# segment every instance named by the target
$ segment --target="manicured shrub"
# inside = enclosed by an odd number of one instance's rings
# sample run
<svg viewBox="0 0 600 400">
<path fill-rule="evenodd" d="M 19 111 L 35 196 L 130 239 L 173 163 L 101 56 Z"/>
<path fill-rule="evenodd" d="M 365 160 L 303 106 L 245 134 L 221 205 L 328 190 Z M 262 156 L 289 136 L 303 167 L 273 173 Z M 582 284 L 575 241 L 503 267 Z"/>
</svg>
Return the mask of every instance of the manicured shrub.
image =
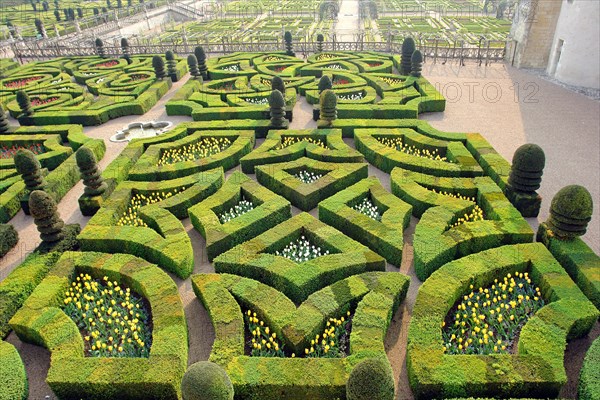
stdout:
<svg viewBox="0 0 600 400">
<path fill-rule="evenodd" d="M 357 364 L 350 374 L 346 387 L 346 396 L 347 400 L 392 400 L 395 398 L 394 391 L 394 380 L 392 371 L 390 365 L 381 358 L 371 358 L 364 360 Z"/>
<path fill-rule="evenodd" d="M 54 10 L 54 15 L 55 17 L 57 22 L 60 22 L 61 20 L 61 18 L 60 13 L 58 9 Z"/>
<path fill-rule="evenodd" d="M 584 360 L 579 379 L 578 394 L 578 398 L 582 400 L 595 400 L 600 399 L 600 338 L 596 338 L 589 349 Z"/>
<path fill-rule="evenodd" d="M 579 185 L 569 185 L 559 191 L 552 200 L 550 208 L 550 216 L 547 222 L 549 229 L 557 236 L 564 239 L 571 239 L 585 234 L 593 211 L 593 202 L 591 194 L 583 187 Z"/>
<path fill-rule="evenodd" d="M 273 90 L 269 97 L 269 101 L 271 121 L 271 125 L 275 127 L 281 127 L 285 125 L 287 121 L 285 118 L 285 100 L 282 93 L 278 90 Z"/>
<path fill-rule="evenodd" d="M 9 224 L 0 224 L 0 257 L 2 257 L 10 251 L 17 243 L 19 238 L 16 230 L 13 225 Z"/>
<path fill-rule="evenodd" d="M 286 55 L 291 56 L 295 56 L 295 54 L 293 51 L 292 35 L 291 32 L 287 31 L 286 31 L 284 35 L 284 38 L 286 50 Z"/>
<path fill-rule="evenodd" d="M 194 53 L 198 62 L 199 70 L 201 74 L 203 79 L 206 80 L 208 79 L 208 69 L 206 64 L 207 58 L 205 53 L 202 47 L 201 46 L 197 46 L 194 51 Z"/>
<path fill-rule="evenodd" d="M 152 65 L 154 69 L 155 73 L 157 79 L 161 79 L 161 80 L 166 77 L 165 66 L 164 62 L 161 56 L 157 55 L 154 55 L 152 59 Z"/>
<path fill-rule="evenodd" d="M 129 52 L 129 43 L 127 39 L 128 38 L 122 38 L 121 41 L 121 47 L 123 55 L 123 58 L 128 62 L 126 63 L 131 64 L 132 61 Z"/>
<path fill-rule="evenodd" d="M 318 91 L 320 95 L 324 90 L 332 89 L 332 83 L 331 78 L 327 75 L 322 75 L 318 83 Z"/>
<path fill-rule="evenodd" d="M 178 80 L 177 76 L 177 72 L 176 68 L 177 62 L 176 62 L 174 53 L 170 50 L 169 50 L 165 53 L 165 57 L 167 62 L 167 72 L 169 77 L 171 78 L 172 82 L 176 82 Z"/>
<path fill-rule="evenodd" d="M 76 153 L 76 160 L 80 171 L 81 177 L 85 186 L 84 191 L 85 195 L 94 196 L 100 195 L 105 192 L 107 185 L 104 181 L 101 175 L 101 172 L 98 167 L 96 157 L 90 148 L 81 146 Z"/>
<path fill-rule="evenodd" d="M 197 79 L 202 76 L 198 68 L 198 61 L 195 55 L 194 54 L 190 54 L 187 59 L 188 67 L 189 70 L 191 75 L 194 79 Z"/>
<path fill-rule="evenodd" d="M 42 21 L 38 18 L 36 18 L 34 22 L 36 29 L 37 33 L 41 36 L 45 37 L 46 36 L 46 32 Z"/>
<path fill-rule="evenodd" d="M 97 38 L 95 41 L 96 53 L 97 51 L 98 56 L 102 58 L 106 58 L 103 42 L 100 38 Z"/>
<path fill-rule="evenodd" d="M 324 38 L 323 34 L 319 33 L 317 36 L 317 51 L 318 53 L 322 53 L 323 51 L 323 46 Z"/>
<path fill-rule="evenodd" d="M 25 116 L 30 116 L 34 113 L 31 107 L 31 103 L 28 95 L 25 91 L 21 90 L 19 90 L 16 95 L 16 99 L 19 106 L 22 112 Z"/>
<path fill-rule="evenodd" d="M 412 56 L 411 57 L 411 76 L 416 77 L 421 77 L 423 58 L 422 54 L 419 50 L 415 50 Z"/>
<path fill-rule="evenodd" d="M 543 151 L 538 145 L 532 144 L 524 144 L 517 149 L 514 154 L 508 182 L 510 189 L 521 192 L 532 193 L 539 189 L 545 163 L 545 155 Z"/>
<path fill-rule="evenodd" d="M 283 80 L 280 76 L 274 76 L 271 81 L 271 90 L 277 90 L 282 94 L 285 96 L 286 91 L 285 84 Z"/>
<path fill-rule="evenodd" d="M 416 51 L 416 46 L 413 38 L 409 36 L 404 39 L 402 45 L 401 68 L 399 72 L 402 75 L 409 75 L 411 71 L 412 67 L 411 61 L 412 55 Z"/>
<path fill-rule="evenodd" d="M 191 365 L 186 372 L 181 383 L 181 387 L 183 400 L 233 400 L 234 396 L 234 391 L 233 386 L 225 370 L 213 362 L 207 361 L 201 361 Z"/>
<path fill-rule="evenodd" d="M 30 212 L 33 217 L 43 242 L 54 243 L 59 241 L 64 238 L 63 227 L 64 229 L 64 223 L 57 212 L 56 202 L 45 192 L 40 190 L 36 190 L 31 193 L 29 200 L 29 206 Z"/>
<path fill-rule="evenodd" d="M 8 116 L 0 104 L 0 134 L 5 133 L 7 133 L 9 130 Z"/>
<path fill-rule="evenodd" d="M 0 386 L 3 390 L 0 390 L 0 400 L 24 400 L 28 398 L 28 386 L 27 377 L 24 365 L 18 352 L 14 346 L 8 342 L 0 341 Z"/>
<path fill-rule="evenodd" d="M 333 91 L 328 89 L 321 93 L 320 104 L 320 119 L 324 121 L 331 122 L 337 119 L 337 96 Z"/>
<path fill-rule="evenodd" d="M 38 160 L 32 152 L 21 148 L 15 155 L 14 158 L 15 166 L 19 174 L 21 174 L 26 186 L 29 191 L 40 190 L 44 190 L 47 185 L 41 171 L 41 165 Z"/>
</svg>

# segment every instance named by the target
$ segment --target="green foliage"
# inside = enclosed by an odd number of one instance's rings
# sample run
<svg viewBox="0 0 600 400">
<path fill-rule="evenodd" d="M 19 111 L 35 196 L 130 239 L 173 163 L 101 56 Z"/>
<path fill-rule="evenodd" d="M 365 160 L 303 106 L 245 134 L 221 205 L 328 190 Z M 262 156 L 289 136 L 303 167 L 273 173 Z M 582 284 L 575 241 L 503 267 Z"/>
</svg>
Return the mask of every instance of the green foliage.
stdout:
<svg viewBox="0 0 600 400">
<path fill-rule="evenodd" d="M 121 38 L 121 42 L 120 42 L 123 55 L 123 58 L 128 62 L 126 63 L 131 64 L 132 62 L 131 57 L 129 53 L 129 43 L 127 39 L 128 38 Z"/>
<path fill-rule="evenodd" d="M 40 234 L 42 241 L 50 243 L 57 242 L 64 238 L 63 227 L 64 229 L 64 223 L 57 211 L 56 203 L 50 195 L 43 191 L 39 190 L 34 190 L 29 197 L 29 209 Z"/>
<path fill-rule="evenodd" d="M 422 65 L 423 61 L 423 57 L 420 51 L 419 50 L 415 50 L 412 55 L 411 58 L 411 76 L 416 77 L 421 77 Z"/>
<path fill-rule="evenodd" d="M 278 90 L 272 90 L 272 91 L 269 97 L 269 102 L 271 121 L 271 125 L 274 127 L 282 127 L 286 125 L 287 121 L 285 118 L 285 100 L 283 94 Z"/>
<path fill-rule="evenodd" d="M 582 400 L 596 400 L 600 399 L 600 338 L 596 338 L 589 349 L 584 360 L 579 379 L 578 394 L 578 398 Z"/>
<path fill-rule="evenodd" d="M 17 243 L 19 239 L 18 233 L 12 224 L 0 224 L 0 258 L 7 254 Z"/>
<path fill-rule="evenodd" d="M 293 51 L 292 35 L 291 32 L 287 31 L 284 34 L 284 38 L 286 50 L 286 55 L 290 56 L 294 56 L 295 54 Z"/>
<path fill-rule="evenodd" d="M 189 70 L 191 75 L 194 79 L 197 79 L 202 76 L 198 68 L 198 62 L 196 57 L 194 54 L 190 54 L 187 59 L 188 67 Z"/>
<path fill-rule="evenodd" d="M 283 80 L 280 76 L 276 75 L 272 78 L 271 83 L 271 90 L 278 90 L 281 94 L 285 95 L 286 91 L 285 84 Z"/>
<path fill-rule="evenodd" d="M 155 73 L 157 79 L 162 79 L 166 77 L 166 74 L 164 61 L 162 57 L 158 55 L 154 55 L 152 59 L 152 65 L 154 69 Z"/>
<path fill-rule="evenodd" d="M 35 18 L 34 22 L 37 32 L 40 36 L 44 36 L 45 35 L 45 31 L 43 23 L 39 18 Z"/>
<path fill-rule="evenodd" d="M 178 81 L 177 72 L 177 61 L 175 60 L 175 56 L 173 52 L 174 51 L 168 50 L 165 54 L 166 61 L 167 67 L 167 73 L 170 78 L 171 78 L 172 82 L 174 82 Z"/>
<path fill-rule="evenodd" d="M 356 365 L 350 374 L 346 387 L 346 396 L 347 400 L 393 400 L 395 397 L 395 390 L 393 374 L 390 364 L 380 358 L 370 358 L 362 361 Z"/>
<path fill-rule="evenodd" d="M 514 154 L 508 182 L 509 187 L 514 191 L 529 193 L 535 192 L 540 186 L 543 169 L 545 165 L 545 155 L 542 149 L 538 145 L 532 144 L 524 144 L 517 149 Z"/>
<path fill-rule="evenodd" d="M 104 46 L 102 39 L 98 38 L 96 38 L 95 43 L 96 51 L 99 57 L 103 58 L 107 58 L 106 57 Z"/>
<path fill-rule="evenodd" d="M 198 62 L 198 64 L 199 70 L 203 79 L 204 80 L 208 80 L 209 76 L 208 75 L 208 68 L 206 63 L 207 59 L 206 55 L 203 48 L 201 46 L 198 46 L 194 49 L 194 53 Z"/>
<path fill-rule="evenodd" d="M 193 364 L 189 367 L 184 376 L 181 385 L 183 400 L 233 400 L 234 396 L 234 388 L 225 370 L 213 362 L 207 361 L 201 361 Z"/>
<path fill-rule="evenodd" d="M 319 33 L 317 36 L 316 41 L 317 39 L 317 51 L 318 53 L 322 53 L 323 51 L 323 46 L 324 38 L 323 34 Z"/>
<path fill-rule="evenodd" d="M 337 119 L 337 98 L 336 93 L 329 89 L 325 89 L 321 94 L 320 101 L 320 119 L 326 122 L 330 123 L 336 119 Z"/>
<path fill-rule="evenodd" d="M 41 165 L 37 158 L 31 151 L 25 149 L 21 149 L 15 154 L 14 158 L 15 166 L 18 173 L 21 174 L 26 186 L 29 191 L 40 190 L 44 190 L 46 186 L 46 182 L 41 172 Z"/>
<path fill-rule="evenodd" d="M 30 116 L 34 113 L 31 107 L 31 103 L 28 95 L 25 91 L 21 90 L 19 90 L 16 95 L 16 99 L 22 113 L 26 116 Z"/>
<path fill-rule="evenodd" d="M 411 60 L 412 56 L 416 49 L 415 41 L 412 37 L 408 36 L 404 40 L 402 44 L 402 50 L 401 67 L 399 71 L 401 75 L 409 75 L 411 71 L 412 67 Z"/>
<path fill-rule="evenodd" d="M 550 217 L 547 222 L 548 226 L 554 234 L 565 239 L 570 239 L 575 237 L 584 235 L 587 230 L 587 226 L 591 218 L 593 210 L 593 202 L 592 197 L 588 190 L 582 186 L 578 185 L 570 185 L 563 188 L 556 194 L 552 200 L 550 208 Z"/>
<path fill-rule="evenodd" d="M 333 85 L 331 79 L 329 75 L 322 75 L 318 83 L 318 90 L 319 94 L 326 90 L 332 89 Z"/>
<path fill-rule="evenodd" d="M 0 105 L 0 134 L 8 133 L 9 131 L 10 125 L 9 127 L 8 117 L 1 104 Z"/>
<path fill-rule="evenodd" d="M 28 396 L 28 386 L 27 377 L 24 365 L 18 352 L 12 344 L 0 340 L 0 386 L 3 390 L 0 390 L 0 400 L 25 400 Z"/>
<path fill-rule="evenodd" d="M 101 171 L 99 170 L 95 155 L 89 147 L 80 147 L 76 153 L 76 160 L 80 171 L 81 177 L 85 186 L 84 191 L 85 195 L 91 196 L 95 196 L 103 194 L 107 188 L 107 185 L 104 181 L 101 175 Z"/>
</svg>

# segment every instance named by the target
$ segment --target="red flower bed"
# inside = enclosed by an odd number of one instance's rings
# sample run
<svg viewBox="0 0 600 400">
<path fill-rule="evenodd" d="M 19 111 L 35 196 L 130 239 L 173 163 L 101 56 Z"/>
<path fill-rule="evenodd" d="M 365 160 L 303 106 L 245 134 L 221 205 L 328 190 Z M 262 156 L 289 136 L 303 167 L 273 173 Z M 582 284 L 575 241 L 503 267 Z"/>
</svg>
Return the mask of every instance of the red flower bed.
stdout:
<svg viewBox="0 0 600 400">
<path fill-rule="evenodd" d="M 286 66 L 278 66 L 273 69 L 276 72 L 281 72 L 287 68 Z"/>
<path fill-rule="evenodd" d="M 369 62 L 367 63 L 369 67 L 377 67 L 382 65 L 384 63 L 378 62 Z"/>
<path fill-rule="evenodd" d="M 119 62 L 115 60 L 111 60 L 109 61 L 98 64 L 97 63 L 94 67 L 102 68 L 106 68 L 113 67 L 119 64 Z"/>
<path fill-rule="evenodd" d="M 334 85 L 342 85 L 351 83 L 347 79 L 335 78 L 332 83 Z"/>
<path fill-rule="evenodd" d="M 35 144 L 27 146 L 13 146 L 9 148 L 4 146 L 0 147 L 0 159 L 9 159 L 14 157 L 18 150 L 22 149 L 26 149 L 32 152 L 37 155 L 44 153 L 44 149 L 41 144 Z"/>
<path fill-rule="evenodd" d="M 15 89 L 23 87 L 27 85 L 28 83 L 39 80 L 43 78 L 42 76 L 34 76 L 32 77 L 24 78 L 17 80 L 3 83 L 5 87 L 11 89 Z"/>
<path fill-rule="evenodd" d="M 149 75 L 141 74 L 133 74 L 129 76 L 132 81 L 137 81 L 149 78 Z"/>
<path fill-rule="evenodd" d="M 38 106 L 50 103 L 54 101 L 58 100 L 58 97 L 54 97 L 50 98 L 44 99 L 43 100 L 39 98 L 35 98 L 31 99 L 31 105 L 35 107 L 36 106 Z"/>
</svg>

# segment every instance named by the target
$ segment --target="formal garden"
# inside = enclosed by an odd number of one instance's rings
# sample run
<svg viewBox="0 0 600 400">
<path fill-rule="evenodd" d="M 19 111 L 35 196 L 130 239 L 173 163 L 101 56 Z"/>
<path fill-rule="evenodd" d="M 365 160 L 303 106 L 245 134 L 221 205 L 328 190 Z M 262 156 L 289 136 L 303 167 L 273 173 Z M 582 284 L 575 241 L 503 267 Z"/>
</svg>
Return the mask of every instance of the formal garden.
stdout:
<svg viewBox="0 0 600 400">
<path fill-rule="evenodd" d="M 597 337 L 600 312 L 600 258 L 582 239 L 592 218 L 593 198 L 585 187 L 566 184 L 551 200 L 538 195 L 546 160 L 542 143 L 522 145 L 508 161 L 478 132 L 442 132 L 420 117 L 452 106 L 422 73 L 423 57 L 412 38 L 402 38 L 402 53 L 318 51 L 303 58 L 295 54 L 295 34 L 285 32 L 285 51 L 208 56 L 201 46 L 189 54 L 130 55 L 128 40 L 121 41 L 121 55 L 108 54 L 101 39 L 96 41 L 97 56 L 61 58 L 22 64 L 2 59 L 0 67 L 0 261 L 14 256 L 24 235 L 13 226 L 16 219 L 26 219 L 40 237 L 39 246 L 14 266 L 0 284 L 0 399 L 27 399 L 30 387 L 46 384 L 58 399 L 313 399 L 392 400 L 409 391 L 413 398 L 557 398 L 568 381 L 573 381 L 581 399 L 600 399 L 600 341 Z M 103 130 L 113 118 L 145 114 L 158 107 L 184 123 L 128 125 L 116 154 L 108 151 L 114 131 Z M 46 349 L 51 356 L 45 376 L 33 375 L 20 350 L 25 342 Z M 565 346 L 591 335 L 580 375 L 565 367 Z M 389 357 L 387 344 L 394 318 L 403 320 L 403 361 Z M 276 37 L 286 21 L 261 21 L 260 29 Z M 530 223 L 543 205 L 550 208 L 550 217 L 535 230 Z M 81 224 L 67 224 L 60 214 L 65 205 L 81 216 Z M 295 33 L 316 29 L 317 21 L 298 21 Z M 210 343 L 210 353 L 201 358 L 195 348 L 202 340 Z M 407 376 L 406 389 L 393 371 L 399 365 Z M 300 108 L 312 118 L 298 126 Z M 293 1 L 276 3 L 281 7 L 295 7 Z M 454 19 L 447 23 L 469 25 L 469 21 Z"/>
</svg>

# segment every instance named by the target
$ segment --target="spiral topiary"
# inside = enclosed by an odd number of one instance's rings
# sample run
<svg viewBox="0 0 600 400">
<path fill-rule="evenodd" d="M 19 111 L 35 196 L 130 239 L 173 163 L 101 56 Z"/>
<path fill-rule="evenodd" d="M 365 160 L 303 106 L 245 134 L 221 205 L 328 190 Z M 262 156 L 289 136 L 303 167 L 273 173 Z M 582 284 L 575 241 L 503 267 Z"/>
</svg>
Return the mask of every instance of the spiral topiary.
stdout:
<svg viewBox="0 0 600 400">
<path fill-rule="evenodd" d="M 0 133 L 5 133 L 9 132 L 9 124 L 7 115 L 1 105 L 0 106 Z"/>
<path fill-rule="evenodd" d="M 390 365 L 380 358 L 370 358 L 362 361 L 355 366 L 350 375 L 346 385 L 346 396 L 347 400 L 393 400 L 395 397 L 395 391 L 393 373 Z"/>
<path fill-rule="evenodd" d="M 286 55 L 291 56 L 295 56 L 295 54 L 293 51 L 292 35 L 291 32 L 287 31 L 284 34 L 284 38 L 286 50 Z"/>
<path fill-rule="evenodd" d="M 207 58 L 205 53 L 202 47 L 198 46 L 194 49 L 194 53 L 198 62 L 198 67 L 203 79 L 206 80 L 208 79 L 208 69 L 206 64 Z"/>
<path fill-rule="evenodd" d="M 81 146 L 76 153 L 76 161 L 79 168 L 81 177 L 85 186 L 84 191 L 85 194 L 91 196 L 95 196 L 103 194 L 107 188 L 107 184 L 103 180 L 101 173 L 98 167 L 96 158 L 93 152 L 89 148 Z"/>
<path fill-rule="evenodd" d="M 412 55 L 416 49 L 416 46 L 413 38 L 409 36 L 405 38 L 402 44 L 402 49 L 400 75 L 409 75 L 412 67 L 411 62 Z"/>
<path fill-rule="evenodd" d="M 285 84 L 282 78 L 278 76 L 274 76 L 272 79 L 271 84 L 271 90 L 277 90 L 283 94 L 284 96 L 286 91 L 285 87 Z"/>
<path fill-rule="evenodd" d="M 31 193 L 29 200 L 29 210 L 40 233 L 40 237 L 43 242 L 52 243 L 57 242 L 64 238 L 64 234 L 63 229 L 65 224 L 57 212 L 57 207 L 53 198 L 45 192 L 40 190 L 36 190 Z"/>
<path fill-rule="evenodd" d="M 198 68 L 198 62 L 196 56 L 192 54 L 190 54 L 187 58 L 188 68 L 192 77 L 195 79 L 197 79 L 202 76 Z"/>
<path fill-rule="evenodd" d="M 318 53 L 322 53 L 323 51 L 323 46 L 324 38 L 323 34 L 319 33 L 317 36 L 317 49 Z"/>
<path fill-rule="evenodd" d="M 423 58 L 422 54 L 419 50 L 415 50 L 412 55 L 411 58 L 411 76 L 416 77 L 421 77 Z"/>
<path fill-rule="evenodd" d="M 19 106 L 21 110 L 24 115 L 29 116 L 33 114 L 33 112 L 28 94 L 24 91 L 23 90 L 19 90 L 16 94 L 16 99 Z"/>
<path fill-rule="evenodd" d="M 318 90 L 320 95 L 324 90 L 332 89 L 333 85 L 332 84 L 331 78 L 327 75 L 322 75 L 318 83 Z"/>
<path fill-rule="evenodd" d="M 508 181 L 509 188 L 514 191 L 532 193 L 539 189 L 545 163 L 545 155 L 543 150 L 538 145 L 532 144 L 524 144 L 517 149 L 513 156 L 512 165 Z"/>
<path fill-rule="evenodd" d="M 578 185 L 570 185 L 563 188 L 556 194 L 552 200 L 550 208 L 550 216 L 547 222 L 548 228 L 557 236 L 564 239 L 571 239 L 585 234 L 587 230 L 587 226 L 591 218 L 593 210 L 593 202 L 592 197 L 588 190 L 582 186 Z"/>
<path fill-rule="evenodd" d="M 182 380 L 181 386 L 182 396 L 183 400 L 233 400 L 234 396 L 234 388 L 225 370 L 213 362 L 207 361 L 201 361 L 191 365 L 186 372 Z"/>
<path fill-rule="evenodd" d="M 269 101 L 271 121 L 271 125 L 274 127 L 281 127 L 285 125 L 287 121 L 285 118 L 285 99 L 282 93 L 278 90 L 272 90 L 272 91 L 269 97 Z"/>
<path fill-rule="evenodd" d="M 14 156 L 14 161 L 17 172 L 21 175 L 27 188 L 29 191 L 44 190 L 47 185 L 41 171 L 41 165 L 35 155 L 31 151 L 24 149 L 19 149 Z"/>
<path fill-rule="evenodd" d="M 337 119 L 337 96 L 332 90 L 328 89 L 322 92 L 320 98 L 320 119 L 326 121 L 331 122 Z"/>
<path fill-rule="evenodd" d="M 97 54 L 102 58 L 106 58 L 103 42 L 100 38 L 97 38 L 95 41 L 95 45 Z"/>
<path fill-rule="evenodd" d="M 177 62 L 175 59 L 175 56 L 173 52 L 174 51 L 168 50 L 165 54 L 167 69 L 168 76 L 170 77 L 173 82 L 175 82 L 178 80 L 177 75 L 177 70 L 176 66 Z"/>
<path fill-rule="evenodd" d="M 166 77 L 165 67 L 163 59 L 159 55 L 155 55 L 152 59 L 152 65 L 154 69 L 155 73 L 157 79 L 162 79 Z"/>
</svg>

